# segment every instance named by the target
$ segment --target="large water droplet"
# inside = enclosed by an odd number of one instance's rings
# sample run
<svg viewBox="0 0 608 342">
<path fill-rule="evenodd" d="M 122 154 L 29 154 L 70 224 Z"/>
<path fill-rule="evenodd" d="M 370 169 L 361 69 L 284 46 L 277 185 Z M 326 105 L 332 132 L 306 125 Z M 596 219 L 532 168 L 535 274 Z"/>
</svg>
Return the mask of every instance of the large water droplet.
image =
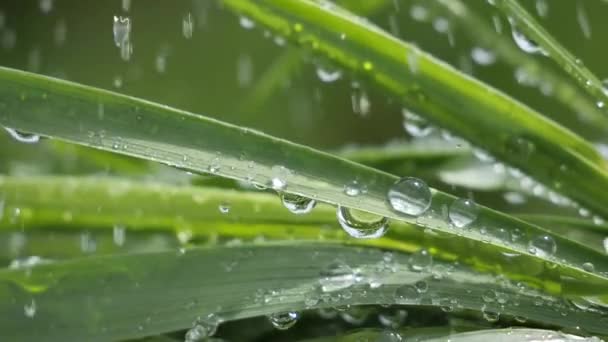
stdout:
<svg viewBox="0 0 608 342">
<path fill-rule="evenodd" d="M 25 133 L 16 130 L 11 128 L 5 127 L 4 127 L 11 137 L 20 142 L 25 143 L 36 143 L 40 141 L 40 136 L 35 134 Z"/>
<path fill-rule="evenodd" d="M 348 265 L 341 261 L 335 261 L 320 271 L 319 283 L 323 292 L 331 292 L 347 288 L 353 285 L 357 280 L 357 273 Z"/>
<path fill-rule="evenodd" d="M 529 241 L 528 247 L 529 253 L 540 256 L 549 256 L 554 255 L 557 250 L 557 245 L 555 241 L 552 236 L 546 235 L 542 235 L 536 237 Z"/>
<path fill-rule="evenodd" d="M 473 200 L 469 199 L 465 199 L 461 198 L 454 201 L 450 206 L 448 215 L 450 220 L 453 225 L 459 228 L 462 228 L 467 226 L 476 220 L 478 213 L 478 209 L 476 205 Z"/>
<path fill-rule="evenodd" d="M 428 270 L 432 265 L 433 259 L 431 253 L 426 249 L 421 249 L 410 256 L 410 265 L 413 270 L 418 271 Z"/>
<path fill-rule="evenodd" d="M 382 217 L 364 212 L 340 206 L 337 207 L 337 215 L 338 221 L 342 228 L 351 236 L 356 238 L 369 239 L 378 238 L 384 235 L 388 228 L 388 220 L 386 217 Z"/>
<path fill-rule="evenodd" d="M 286 330 L 295 325 L 300 316 L 299 312 L 291 311 L 287 312 L 275 313 L 268 316 L 270 323 L 277 329 L 282 330 Z"/>
<path fill-rule="evenodd" d="M 302 196 L 286 193 L 281 193 L 281 199 L 284 206 L 291 212 L 295 214 L 306 214 L 310 212 L 316 205 L 316 201 Z"/>
<path fill-rule="evenodd" d="M 200 341 L 215 334 L 219 325 L 222 321 L 215 314 L 211 313 L 205 317 L 200 317 L 194 322 L 192 327 L 187 332 L 185 336 L 185 342 L 195 342 Z"/>
<path fill-rule="evenodd" d="M 394 294 L 394 298 L 398 304 L 411 304 L 416 303 L 420 298 L 420 293 L 416 290 L 415 286 L 408 284 L 400 286 L 396 289 Z"/>
<path fill-rule="evenodd" d="M 403 126 L 405 130 L 410 136 L 415 137 L 423 137 L 427 136 L 435 131 L 435 127 L 431 125 L 424 119 L 418 115 L 413 113 L 407 109 L 403 108 L 402 110 L 403 120 Z"/>
<path fill-rule="evenodd" d="M 512 18 L 508 18 L 512 28 L 512 36 L 515 42 L 519 48 L 523 51 L 527 53 L 536 54 L 540 53 L 546 55 L 548 54 L 533 40 L 524 35 L 522 32 L 520 32 Z"/>
<path fill-rule="evenodd" d="M 430 207 L 432 195 L 428 187 L 425 182 L 419 179 L 411 177 L 405 177 L 397 181 L 388 191 L 388 200 L 393 210 L 409 215 L 418 216 L 422 214 Z"/>
</svg>

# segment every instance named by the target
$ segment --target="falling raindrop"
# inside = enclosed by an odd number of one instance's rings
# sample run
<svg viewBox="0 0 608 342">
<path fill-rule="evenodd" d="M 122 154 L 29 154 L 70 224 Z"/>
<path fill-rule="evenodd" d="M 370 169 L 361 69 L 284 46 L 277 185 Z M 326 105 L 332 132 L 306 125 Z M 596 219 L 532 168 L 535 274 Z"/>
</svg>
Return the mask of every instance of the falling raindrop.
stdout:
<svg viewBox="0 0 608 342">
<path fill-rule="evenodd" d="M 578 1 L 577 4 L 576 8 L 577 16 L 577 20 L 580 26 L 584 36 L 586 39 L 590 39 L 592 34 L 591 27 L 586 10 L 585 9 L 582 1 Z"/>
<path fill-rule="evenodd" d="M 299 312 L 292 311 L 287 312 L 275 313 L 268 316 L 270 322 L 276 329 L 281 330 L 286 330 L 295 325 L 300 316 Z"/>
<path fill-rule="evenodd" d="M 131 0 L 122 0 L 122 7 L 123 11 L 128 12 L 130 10 L 131 4 Z"/>
<path fill-rule="evenodd" d="M 242 54 L 238 57 L 237 62 L 236 72 L 237 78 L 237 83 L 241 88 L 245 88 L 251 85 L 253 78 L 253 62 L 251 56 L 248 54 Z"/>
<path fill-rule="evenodd" d="M 119 246 L 123 246 L 125 242 L 126 238 L 126 231 L 125 226 L 121 225 L 114 225 L 113 230 L 113 241 L 115 245 Z"/>
<path fill-rule="evenodd" d="M 364 117 L 368 115 L 371 109 L 371 103 L 369 98 L 366 92 L 360 88 L 357 84 L 354 84 L 351 95 L 351 101 L 353 112 L 358 115 Z"/>
<path fill-rule="evenodd" d="M 548 13 L 549 8 L 548 5 L 547 0 L 536 0 L 536 8 L 538 15 L 542 17 L 546 17 Z"/>
<path fill-rule="evenodd" d="M 342 228 L 351 236 L 356 238 L 365 239 L 379 238 L 385 234 L 388 228 L 388 220 L 386 217 L 382 217 L 364 212 L 340 206 L 337 207 L 337 215 L 338 221 Z"/>
<path fill-rule="evenodd" d="M 312 211 L 316 204 L 315 200 L 301 196 L 287 193 L 281 193 L 280 195 L 283 205 L 291 212 L 295 214 L 306 214 Z"/>
<path fill-rule="evenodd" d="M 5 130 L 9 133 L 9 135 L 17 141 L 23 143 L 27 143 L 31 144 L 33 143 L 37 143 L 41 140 L 39 135 L 21 132 L 11 128 L 5 127 L 4 126 Z"/>
<path fill-rule="evenodd" d="M 239 19 L 240 26 L 248 30 L 253 29 L 255 26 L 255 22 L 249 18 L 244 16 L 241 16 Z"/>
<path fill-rule="evenodd" d="M 493 64 L 496 62 L 496 55 L 492 51 L 479 47 L 474 47 L 471 51 L 471 56 L 473 60 L 477 64 L 485 66 Z"/>
<path fill-rule="evenodd" d="M 474 201 L 470 199 L 465 199 L 461 198 L 453 201 L 449 208 L 448 216 L 452 224 L 458 228 L 462 228 L 468 226 L 477 219 L 478 212 L 478 208 Z"/>
<path fill-rule="evenodd" d="M 431 192 L 425 182 L 419 179 L 411 177 L 404 177 L 397 181 L 389 190 L 387 196 L 392 209 L 398 212 L 414 216 L 418 216 L 424 213 L 431 205 Z"/>
<path fill-rule="evenodd" d="M 129 60 L 133 50 L 132 45 L 130 40 L 131 28 L 131 21 L 129 17 L 115 16 L 113 18 L 113 28 L 114 42 L 117 47 L 119 47 L 120 51 L 121 58 L 124 60 Z"/>
<path fill-rule="evenodd" d="M 67 25 L 65 20 L 63 19 L 59 19 L 56 24 L 53 30 L 54 43 L 58 46 L 60 46 L 64 44 L 67 38 Z"/>
<path fill-rule="evenodd" d="M 194 25 L 194 23 L 193 18 L 191 13 L 188 13 L 183 16 L 182 21 L 182 32 L 183 36 L 187 39 L 191 39 L 193 35 Z"/>
<path fill-rule="evenodd" d="M 53 8 L 53 0 L 40 0 L 39 3 L 40 10 L 45 14 L 48 14 Z"/>
<path fill-rule="evenodd" d="M 37 306 L 35 300 L 33 299 L 32 298 L 31 302 L 25 305 L 24 306 L 24 312 L 25 316 L 29 318 L 33 318 L 35 315 L 37 310 Z"/>
</svg>

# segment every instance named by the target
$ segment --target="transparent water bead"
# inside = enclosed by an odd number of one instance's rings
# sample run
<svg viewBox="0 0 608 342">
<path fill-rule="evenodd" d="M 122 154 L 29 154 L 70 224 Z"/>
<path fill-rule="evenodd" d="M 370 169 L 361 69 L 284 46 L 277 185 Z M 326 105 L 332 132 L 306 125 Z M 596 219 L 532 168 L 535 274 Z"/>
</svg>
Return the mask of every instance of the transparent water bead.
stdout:
<svg viewBox="0 0 608 342">
<path fill-rule="evenodd" d="M 113 30 L 114 42 L 117 47 L 120 47 L 130 41 L 131 27 L 131 22 L 129 17 L 115 16 L 113 18 Z"/>
<path fill-rule="evenodd" d="M 295 325 L 298 320 L 300 316 L 299 312 L 293 311 L 277 313 L 275 313 L 268 316 L 270 322 L 276 329 L 281 330 L 286 330 Z"/>
<path fill-rule="evenodd" d="M 17 141 L 23 143 L 27 143 L 31 144 L 34 143 L 38 143 L 41 139 L 39 135 L 21 132 L 11 128 L 5 127 L 4 128 L 9 134 L 9 135 Z"/>
<path fill-rule="evenodd" d="M 419 250 L 411 255 L 409 260 L 411 268 L 415 271 L 421 271 L 429 269 L 432 266 L 433 260 L 431 253 L 425 248 Z"/>
<path fill-rule="evenodd" d="M 460 228 L 466 227 L 476 220 L 478 215 L 478 208 L 474 201 L 470 199 L 465 199 L 461 198 L 456 200 L 450 205 L 448 213 L 449 218 L 452 224 L 457 227 Z"/>
<path fill-rule="evenodd" d="M 414 216 L 418 216 L 424 213 L 431 206 L 432 195 L 430 190 L 424 181 L 413 177 L 404 177 L 397 181 L 389 190 L 387 196 L 392 209 L 398 212 Z"/>
<path fill-rule="evenodd" d="M 534 54 L 540 54 L 547 55 L 547 53 L 533 40 L 529 38 L 519 31 L 513 19 L 509 17 L 509 23 L 511 24 L 512 32 L 512 36 L 517 46 L 523 51 L 527 53 Z"/>
<path fill-rule="evenodd" d="M 338 69 L 331 69 L 326 67 L 320 66 L 319 65 L 316 69 L 316 73 L 318 77 L 322 82 L 329 83 L 334 82 L 338 80 L 342 77 L 342 72 Z"/>
<path fill-rule="evenodd" d="M 215 334 L 219 325 L 222 321 L 215 314 L 211 313 L 205 317 L 200 317 L 194 322 L 192 327 L 187 332 L 185 336 L 185 342 L 192 342 L 201 341 Z"/>
<path fill-rule="evenodd" d="M 550 256 L 555 254 L 557 250 L 557 245 L 555 241 L 552 236 L 546 235 L 542 235 L 536 237 L 529 241 L 528 247 L 528 251 L 532 254 L 540 256 Z"/>
<path fill-rule="evenodd" d="M 435 131 L 435 127 L 431 125 L 424 119 L 420 116 L 412 112 L 405 108 L 402 109 L 403 121 L 403 128 L 410 136 L 415 137 L 424 137 L 429 135 Z"/>
<path fill-rule="evenodd" d="M 320 271 L 319 283 L 323 292 L 331 292 L 347 288 L 353 285 L 357 282 L 358 276 L 356 272 L 347 264 L 341 261 L 335 261 Z"/>
<path fill-rule="evenodd" d="M 338 221 L 342 228 L 352 237 L 363 239 L 369 239 L 378 238 L 384 235 L 388 229 L 388 220 L 387 218 L 340 206 L 337 207 L 337 215 Z"/>
<path fill-rule="evenodd" d="M 347 196 L 354 197 L 358 196 L 363 193 L 365 193 L 365 186 L 364 186 L 357 181 L 355 180 L 351 182 L 350 182 L 344 186 L 344 192 Z"/>
<path fill-rule="evenodd" d="M 285 167 L 280 165 L 276 165 L 271 168 L 272 177 L 269 182 L 270 187 L 275 190 L 284 190 L 287 186 L 287 178 L 291 175 L 291 171 Z"/>
<path fill-rule="evenodd" d="M 286 193 L 281 193 L 280 195 L 282 203 L 289 211 L 295 214 L 306 214 L 312 211 L 312 210 L 316 205 L 316 201 L 312 199 L 297 195 Z"/>
</svg>

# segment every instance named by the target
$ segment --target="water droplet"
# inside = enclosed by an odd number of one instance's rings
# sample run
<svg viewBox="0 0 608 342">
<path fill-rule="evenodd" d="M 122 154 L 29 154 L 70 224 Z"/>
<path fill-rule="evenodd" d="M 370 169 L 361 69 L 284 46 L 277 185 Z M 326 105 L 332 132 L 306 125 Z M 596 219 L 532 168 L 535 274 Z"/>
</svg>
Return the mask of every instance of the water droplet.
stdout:
<svg viewBox="0 0 608 342">
<path fill-rule="evenodd" d="M 230 204 L 226 202 L 223 202 L 219 204 L 218 208 L 220 212 L 220 213 L 225 214 L 229 213 L 231 208 L 231 206 Z"/>
<path fill-rule="evenodd" d="M 240 26 L 248 30 L 251 29 L 253 29 L 255 26 L 255 22 L 249 18 L 244 16 L 242 16 L 239 18 L 239 22 Z"/>
<path fill-rule="evenodd" d="M 40 0 L 39 3 L 40 9 L 44 14 L 48 14 L 53 8 L 53 0 Z"/>
<path fill-rule="evenodd" d="M 276 329 L 281 330 L 286 330 L 295 325 L 300 316 L 299 312 L 291 311 L 287 312 L 275 313 L 268 316 L 270 322 Z"/>
<path fill-rule="evenodd" d="M 237 61 L 237 83 L 241 88 L 245 88 L 251 85 L 254 76 L 253 71 L 253 62 L 251 56 L 248 54 L 241 54 Z"/>
<path fill-rule="evenodd" d="M 523 51 L 527 53 L 536 54 L 540 53 L 546 55 L 548 54 L 533 40 L 529 38 L 519 31 L 513 19 L 509 18 L 510 23 L 512 28 L 512 36 L 515 42 L 519 48 Z"/>
<path fill-rule="evenodd" d="M 577 16 L 577 20 L 583 34 L 586 39 L 590 39 L 592 34 L 591 27 L 588 17 L 587 13 L 582 2 L 577 2 L 576 8 Z"/>
<path fill-rule="evenodd" d="M 121 58 L 124 60 L 129 60 L 133 50 L 132 45 L 130 41 L 131 27 L 131 21 L 129 17 L 115 16 L 113 18 L 113 28 L 114 42 L 117 47 L 119 47 L 120 51 Z"/>
<path fill-rule="evenodd" d="M 425 119 L 418 115 L 412 112 L 405 108 L 402 109 L 403 121 L 403 126 L 405 130 L 410 136 L 415 137 L 424 137 L 429 135 L 435 131 L 435 127 L 429 124 Z"/>
<path fill-rule="evenodd" d="M 281 193 L 281 197 L 282 203 L 289 211 L 295 214 L 306 214 L 310 212 L 316 206 L 316 201 L 302 196 L 286 193 Z"/>
<path fill-rule="evenodd" d="M 272 189 L 277 190 L 284 190 L 287 186 L 287 177 L 291 174 L 290 170 L 284 167 L 285 166 L 276 165 L 271 168 L 272 176 L 270 180 L 269 185 Z"/>
<path fill-rule="evenodd" d="M 431 192 L 425 182 L 419 179 L 411 177 L 404 177 L 397 181 L 388 191 L 388 199 L 392 209 L 398 212 L 414 216 L 418 216 L 422 214 L 430 207 L 432 197 Z"/>
<path fill-rule="evenodd" d="M 331 69 L 327 67 L 323 66 L 318 66 L 316 69 L 316 73 L 319 79 L 323 82 L 329 83 L 334 82 L 338 80 L 342 77 L 342 71 L 338 69 Z"/>
<path fill-rule="evenodd" d="M 40 141 L 40 136 L 35 134 L 25 133 L 16 130 L 11 128 L 5 127 L 4 127 L 7 132 L 8 132 L 10 136 L 19 142 L 26 143 L 36 143 Z"/>
<path fill-rule="evenodd" d="M 546 0 L 536 0 L 535 6 L 537 11 L 538 15 L 542 17 L 546 17 L 548 13 L 548 8 L 549 10 L 548 4 Z"/>
<path fill-rule="evenodd" d="M 24 306 L 24 312 L 25 316 L 29 318 L 33 318 L 35 315 L 37 310 L 37 306 L 35 300 L 33 299 L 32 298 L 31 302 L 25 305 Z"/>
<path fill-rule="evenodd" d="M 480 65 L 486 66 L 489 65 L 494 64 L 496 60 L 496 55 L 492 51 L 479 47 L 474 47 L 471 51 L 471 56 L 474 62 Z"/>
<path fill-rule="evenodd" d="M 408 312 L 406 310 L 397 308 L 393 308 L 384 310 L 378 315 L 378 319 L 381 324 L 386 327 L 396 329 L 403 325 L 407 317 Z"/>
<path fill-rule="evenodd" d="M 353 197 L 359 196 L 361 194 L 365 192 L 365 188 L 357 181 L 355 180 L 345 185 L 344 189 L 344 193 L 348 196 Z"/>
<path fill-rule="evenodd" d="M 428 9 L 427 8 L 416 4 L 411 6 L 410 11 L 410 15 L 414 20 L 419 21 L 426 21 L 429 17 Z"/>
<path fill-rule="evenodd" d="M 128 12 L 130 10 L 131 4 L 131 0 L 122 0 L 122 7 L 123 11 Z"/>
<path fill-rule="evenodd" d="M 194 27 L 194 21 L 191 13 L 188 13 L 183 16 L 182 23 L 182 32 L 183 36 L 187 39 L 191 39 L 193 35 Z"/>
<path fill-rule="evenodd" d="M 450 206 L 448 215 L 450 220 L 453 225 L 459 228 L 465 227 L 469 225 L 477 219 L 478 212 L 478 208 L 474 201 L 470 199 L 465 199 L 461 198 L 454 201 Z"/>
<path fill-rule="evenodd" d="M 482 314 L 484 319 L 489 322 L 493 323 L 498 321 L 500 317 L 500 313 L 492 311 L 485 305 L 483 305 L 482 308 Z"/>
<path fill-rule="evenodd" d="M 80 234 L 80 248 L 83 253 L 92 253 L 96 252 L 97 244 L 93 236 L 88 232 L 84 232 Z"/>
<path fill-rule="evenodd" d="M 113 241 L 115 245 L 119 246 L 123 246 L 125 241 L 126 235 L 126 230 L 124 226 L 122 225 L 114 225 L 113 230 Z"/>
<path fill-rule="evenodd" d="M 418 281 L 417 281 L 414 286 L 415 286 L 417 292 L 423 294 L 421 293 L 426 293 L 428 290 L 428 284 L 426 281 L 422 280 Z"/>
<path fill-rule="evenodd" d="M 413 285 L 406 284 L 399 287 L 395 290 L 394 297 L 395 301 L 399 304 L 412 304 L 417 303 L 420 298 L 420 294 Z"/>
<path fill-rule="evenodd" d="M 403 340 L 402 336 L 397 332 L 393 331 L 382 331 L 376 338 L 373 342 L 402 342 Z"/>
<path fill-rule="evenodd" d="M 358 277 L 355 271 L 345 263 L 341 261 L 335 261 L 320 271 L 319 283 L 323 292 L 331 292 L 348 288 L 356 283 Z"/>
<path fill-rule="evenodd" d="M 547 235 L 541 235 L 543 236 L 538 236 L 533 239 L 529 241 L 528 248 L 529 252 L 536 255 L 541 256 L 549 256 L 554 255 L 557 250 L 557 246 L 555 240 L 551 236 Z"/>
<path fill-rule="evenodd" d="M 340 206 L 337 207 L 337 215 L 338 221 L 342 228 L 351 236 L 356 238 L 369 239 L 378 238 L 384 235 L 388 228 L 388 220 L 386 217 L 382 217 L 364 212 Z"/>
<path fill-rule="evenodd" d="M 593 263 L 589 262 L 584 262 L 582 266 L 583 270 L 585 270 L 587 272 L 593 273 L 595 271 L 595 267 L 594 267 Z"/>
<path fill-rule="evenodd" d="M 352 108 L 354 113 L 364 117 L 368 115 L 371 109 L 371 103 L 367 94 L 367 93 L 358 86 L 354 86 L 352 92 L 351 96 L 351 100 Z"/>
<path fill-rule="evenodd" d="M 200 317 L 194 322 L 192 327 L 187 332 L 185 336 L 185 342 L 195 342 L 200 341 L 215 334 L 219 325 L 222 321 L 215 314 L 211 313 L 205 317 Z"/>
<path fill-rule="evenodd" d="M 410 264 L 411 268 L 415 271 L 421 271 L 428 270 L 432 265 L 433 259 L 431 253 L 426 249 L 421 249 L 411 255 L 409 259 Z"/>
</svg>

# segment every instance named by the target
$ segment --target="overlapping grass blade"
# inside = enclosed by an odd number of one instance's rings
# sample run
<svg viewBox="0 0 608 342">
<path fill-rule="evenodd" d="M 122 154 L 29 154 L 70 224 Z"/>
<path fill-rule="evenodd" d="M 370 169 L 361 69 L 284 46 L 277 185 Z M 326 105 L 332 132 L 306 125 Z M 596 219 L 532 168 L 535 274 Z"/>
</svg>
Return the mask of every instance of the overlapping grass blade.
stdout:
<svg viewBox="0 0 608 342">
<path fill-rule="evenodd" d="M 82 252 L 74 241 L 71 248 L 59 246 L 52 249 L 43 243 L 37 244 L 36 231 L 60 229 L 93 232 L 99 230 L 108 232 L 117 225 L 126 229 L 126 234 L 137 232 L 166 232 L 176 235 L 186 242 L 192 237 L 200 243 L 236 238 L 248 241 L 261 237 L 271 240 L 296 240 L 356 244 L 415 253 L 422 248 L 428 249 L 435 258 L 467 264 L 481 271 L 501 273 L 552 293 L 573 297 L 588 295 L 606 296 L 605 278 L 599 273 L 605 266 L 605 258 L 602 252 L 592 250 L 558 235 L 547 232 L 541 232 L 553 237 L 559 246 L 559 259 L 543 254 L 533 255 L 522 251 L 528 248 L 528 240 L 539 236 L 539 229 L 517 220 L 488 211 L 487 216 L 478 226 L 464 231 L 455 231 L 449 228 L 432 233 L 396 220 L 382 239 L 353 239 L 338 226 L 334 207 L 320 204 L 308 215 L 295 215 L 285 209 L 276 195 L 223 189 L 188 187 L 95 178 L 59 177 L 0 178 L 0 192 L 3 196 L 6 214 L 0 221 L 0 230 L 13 231 L 25 229 L 32 234 L 32 246 L 27 250 L 29 254 L 58 258 L 80 256 Z M 585 262 L 593 263 L 596 273 L 592 274 L 580 269 Z M 429 220 L 416 223 L 431 226 L 441 226 L 440 222 Z M 229 207 L 230 213 L 224 213 L 218 209 L 222 206 Z M 553 272 L 553 265 L 559 265 L 560 272 Z M 106 248 L 110 251 L 121 252 L 120 248 Z M 20 255 L 4 255 L 8 260 Z M 580 267 L 572 267 L 571 262 L 577 262 Z M 587 286 L 576 285 L 583 281 Z"/>
<path fill-rule="evenodd" d="M 411 45 L 398 40 L 370 23 L 332 4 L 305 0 L 273 1 L 223 0 L 227 6 L 256 20 L 273 30 L 297 43 L 331 59 L 345 68 L 373 81 L 413 109 L 436 123 L 463 137 L 474 144 L 483 147 L 503 161 L 524 171 L 531 176 L 566 195 L 596 213 L 608 216 L 608 210 L 600 204 L 606 201 L 606 194 L 598 189 L 608 186 L 608 175 L 604 166 L 605 162 L 592 146 L 576 135 L 504 94 L 461 73 Z"/>
<path fill-rule="evenodd" d="M 348 247 L 281 243 L 262 246 L 251 246 L 211 248 L 86 258 L 40 265 L 31 268 L 0 271 L 0 296 L 7 299 L 0 301 L 0 313 L 9 319 L 0 321 L 0 328 L 4 335 L 12 340 L 36 340 L 43 336 L 47 341 L 86 340 L 94 341 L 135 338 L 188 328 L 197 317 L 205 317 L 212 312 L 224 321 L 291 310 L 361 304 L 453 305 L 455 309 L 488 310 L 499 311 L 505 315 L 524 315 L 533 321 L 564 327 L 579 327 L 590 333 L 601 334 L 608 333 L 601 319 L 601 311 L 584 311 L 527 288 L 470 272 L 461 267 L 451 265 L 448 271 L 436 263 L 433 270 L 411 271 L 406 254 L 395 254 L 388 264 L 395 272 L 381 271 L 387 263 L 382 250 Z M 362 280 L 344 286 L 344 275 L 328 275 L 323 273 L 337 258 L 347 264 Z M 482 294 L 496 290 L 509 301 L 503 304 L 483 302 Z M 424 281 L 429 289 L 422 293 L 415 291 L 415 282 Z M 24 306 L 35 307 L 34 314 L 24 315 Z M 377 288 L 369 288 L 369 281 L 377 281 L 383 285 Z M 322 289 L 320 281 L 331 283 L 336 287 Z M 441 279 L 433 276 L 437 271 Z"/>
</svg>

